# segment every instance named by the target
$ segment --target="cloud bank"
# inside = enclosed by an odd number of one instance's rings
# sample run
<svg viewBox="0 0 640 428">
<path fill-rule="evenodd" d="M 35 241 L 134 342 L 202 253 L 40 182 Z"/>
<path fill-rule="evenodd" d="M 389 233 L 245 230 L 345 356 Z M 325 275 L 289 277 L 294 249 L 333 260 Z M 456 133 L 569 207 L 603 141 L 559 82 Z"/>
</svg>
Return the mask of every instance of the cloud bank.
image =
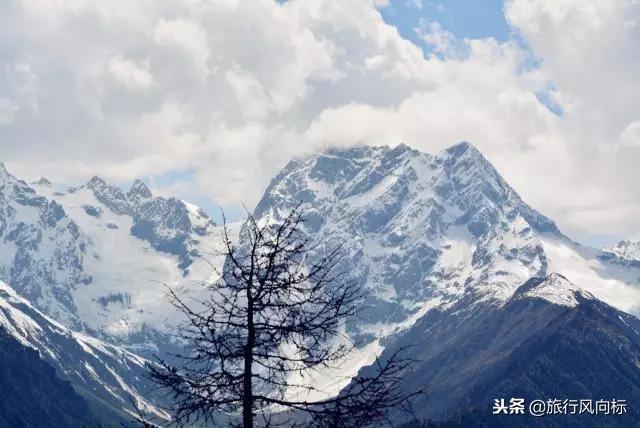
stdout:
<svg viewBox="0 0 640 428">
<path fill-rule="evenodd" d="M 558 221 L 567 232 L 586 237 L 634 236 L 640 231 L 640 85 L 640 3 L 636 0 L 508 0 L 503 11 L 514 32 L 511 41 L 458 39 L 427 18 L 415 30 L 426 46 L 418 46 L 400 36 L 396 28 L 384 22 L 379 10 L 389 5 L 381 0 L 317 1 L 152 0 L 96 2 L 87 0 L 11 0 L 0 3 L 0 156 L 15 173 L 29 177 L 44 175 L 75 183 L 97 173 L 118 182 L 188 173 L 190 190 L 224 205 L 254 204 L 273 175 L 289 158 L 329 146 L 406 143 L 431 153 L 465 139 L 479 147 L 529 203 Z"/>
</svg>

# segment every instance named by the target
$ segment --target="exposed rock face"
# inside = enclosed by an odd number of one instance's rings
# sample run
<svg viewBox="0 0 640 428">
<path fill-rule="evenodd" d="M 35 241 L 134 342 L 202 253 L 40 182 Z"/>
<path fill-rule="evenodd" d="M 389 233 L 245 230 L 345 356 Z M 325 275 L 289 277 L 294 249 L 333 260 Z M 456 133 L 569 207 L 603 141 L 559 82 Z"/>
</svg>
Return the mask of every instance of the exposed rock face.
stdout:
<svg viewBox="0 0 640 428">
<path fill-rule="evenodd" d="M 102 208 L 91 205 L 85 204 L 87 205 L 83 205 L 83 208 L 86 213 L 87 214 L 94 217 L 99 218 L 101 217 L 102 213 Z"/>
<path fill-rule="evenodd" d="M 133 215 L 133 208 L 130 201 L 129 201 L 124 193 L 116 186 L 109 185 L 102 179 L 94 175 L 86 184 L 87 188 L 91 189 L 97 200 L 117 214 L 124 215 Z"/>
<path fill-rule="evenodd" d="M 182 201 L 174 198 L 157 198 L 155 199 L 148 199 L 136 206 L 131 234 L 150 243 L 156 250 L 176 255 L 180 258 L 180 267 L 185 270 L 199 254 L 192 246 L 191 235 L 195 233 L 187 207 Z"/>
</svg>

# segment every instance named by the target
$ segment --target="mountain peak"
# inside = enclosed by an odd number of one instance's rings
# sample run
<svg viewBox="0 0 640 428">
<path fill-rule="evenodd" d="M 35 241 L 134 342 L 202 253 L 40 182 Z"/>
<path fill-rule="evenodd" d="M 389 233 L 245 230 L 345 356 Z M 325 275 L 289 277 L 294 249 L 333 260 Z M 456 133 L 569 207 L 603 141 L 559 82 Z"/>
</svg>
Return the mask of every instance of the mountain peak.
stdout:
<svg viewBox="0 0 640 428">
<path fill-rule="evenodd" d="M 506 186 L 506 183 L 491 163 L 477 147 L 467 142 L 461 142 L 446 149 L 440 153 L 439 157 L 443 158 L 447 163 L 453 166 L 459 166 L 456 170 L 473 170 L 475 174 L 480 173 L 487 177 L 491 177 L 500 182 Z"/>
<path fill-rule="evenodd" d="M 569 307 L 576 307 L 579 303 L 578 296 L 589 298 L 594 298 L 591 294 L 574 284 L 565 276 L 554 271 L 546 277 L 535 277 L 530 279 L 515 292 L 514 298 L 542 299 L 554 304 Z"/>
<path fill-rule="evenodd" d="M 4 164 L 5 163 L 0 162 L 0 189 L 11 183 L 20 183 L 20 187 L 26 187 L 26 183 L 21 180 L 19 180 L 8 171 Z"/>
<path fill-rule="evenodd" d="M 604 252 L 612 254 L 622 259 L 625 259 L 631 261 L 640 261 L 640 241 L 630 240 L 623 240 L 618 243 L 615 247 L 611 248 L 607 248 L 603 249 Z"/>
<path fill-rule="evenodd" d="M 136 179 L 131 186 L 127 194 L 128 198 L 137 202 L 141 199 L 147 199 L 152 197 L 153 195 L 151 191 L 145 183 L 140 180 Z"/>
<path fill-rule="evenodd" d="M 462 210 L 467 211 L 467 217 L 473 220 L 479 232 L 484 232 L 490 224 L 495 222 L 491 220 L 497 209 L 503 210 L 510 216 L 517 212 L 533 227 L 540 232 L 560 233 L 556 224 L 551 220 L 533 209 L 520 198 L 516 191 L 512 189 L 488 159 L 473 145 L 467 142 L 461 142 L 441 152 L 439 156 L 444 162 L 448 177 L 452 178 L 453 185 L 457 191 L 465 200 L 458 204 Z"/>
<path fill-rule="evenodd" d="M 463 140 L 462 142 L 453 145 L 446 149 L 445 148 L 445 152 L 454 157 L 460 156 L 466 153 L 472 153 L 475 155 L 481 155 L 481 152 L 472 144 Z"/>
<path fill-rule="evenodd" d="M 41 177 L 41 178 L 31 184 L 37 185 L 49 187 L 52 186 L 52 182 L 46 178 L 45 177 Z"/>
<path fill-rule="evenodd" d="M 92 190 L 95 197 L 114 212 L 120 215 L 131 214 L 132 208 L 130 202 L 118 186 L 112 186 L 108 184 L 101 178 L 97 176 L 93 176 L 87 183 L 87 188 Z"/>
<path fill-rule="evenodd" d="M 87 183 L 87 187 L 93 189 L 107 185 L 106 184 L 106 182 L 101 178 L 96 175 L 94 175 Z"/>
<path fill-rule="evenodd" d="M 11 175 L 6 168 L 3 162 L 0 162 L 0 180 L 1 180 L 5 181 L 7 177 L 10 177 Z"/>
</svg>

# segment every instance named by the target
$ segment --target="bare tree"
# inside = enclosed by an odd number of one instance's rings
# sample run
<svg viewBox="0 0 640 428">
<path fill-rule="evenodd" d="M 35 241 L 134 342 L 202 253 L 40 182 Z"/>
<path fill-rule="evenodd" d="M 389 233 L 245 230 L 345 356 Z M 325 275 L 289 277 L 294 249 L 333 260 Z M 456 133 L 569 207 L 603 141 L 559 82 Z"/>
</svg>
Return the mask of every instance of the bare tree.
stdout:
<svg viewBox="0 0 640 428">
<path fill-rule="evenodd" d="M 343 278 L 344 273 L 337 271 L 339 247 L 322 256 L 307 257 L 312 248 L 310 239 L 303 231 L 302 212 L 298 206 L 280 221 L 259 223 L 251 214 L 242 230 L 238 245 L 234 244 L 225 220 L 223 235 L 226 261 L 217 281 L 210 286 L 211 296 L 206 302 L 187 302 L 174 291 L 168 290 L 171 302 L 186 315 L 187 322 L 179 330 L 179 338 L 187 344 L 187 351 L 170 361 L 158 360 L 159 364 L 149 366 L 151 377 L 172 398 L 175 421 L 180 426 L 200 419 L 207 423 L 228 416 L 230 420 L 241 413 L 243 427 L 270 426 L 278 423 L 291 425 L 304 414 L 303 424 L 321 426 L 362 426 L 387 422 L 387 410 L 405 405 L 413 394 L 403 394 L 397 386 L 411 361 L 396 354 L 385 362 L 377 361 L 375 370 L 369 375 L 356 377 L 338 396 L 319 400 L 299 399 L 291 391 L 317 391 L 313 385 L 299 379 L 309 371 L 334 367 L 350 353 L 353 347 L 341 334 L 345 321 L 355 316 L 363 296 L 360 290 Z M 282 416 L 286 411 L 292 419 L 283 421 Z"/>
</svg>

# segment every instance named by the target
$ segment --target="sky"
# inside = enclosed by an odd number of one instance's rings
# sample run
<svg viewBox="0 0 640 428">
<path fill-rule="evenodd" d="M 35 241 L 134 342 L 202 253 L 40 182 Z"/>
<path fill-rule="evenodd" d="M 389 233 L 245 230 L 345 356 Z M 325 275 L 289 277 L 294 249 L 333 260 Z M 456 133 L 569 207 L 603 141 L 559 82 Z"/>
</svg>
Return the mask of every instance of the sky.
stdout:
<svg viewBox="0 0 640 428">
<path fill-rule="evenodd" d="M 0 2 L 0 158 L 15 175 L 32 180 L 42 175 L 63 183 L 81 183 L 96 174 L 121 185 L 142 177 L 159 194 L 175 195 L 202 205 L 209 212 L 222 205 L 233 217 L 255 204 L 273 176 L 294 156 L 303 156 L 331 146 L 345 147 L 357 144 L 406 144 L 433 154 L 464 139 L 476 145 L 529 204 L 553 219 L 573 238 L 592 245 L 610 244 L 622 238 L 640 237 L 640 0 L 486 0 L 482 1 L 376 0 L 134 0 L 7 0 Z"/>
</svg>

